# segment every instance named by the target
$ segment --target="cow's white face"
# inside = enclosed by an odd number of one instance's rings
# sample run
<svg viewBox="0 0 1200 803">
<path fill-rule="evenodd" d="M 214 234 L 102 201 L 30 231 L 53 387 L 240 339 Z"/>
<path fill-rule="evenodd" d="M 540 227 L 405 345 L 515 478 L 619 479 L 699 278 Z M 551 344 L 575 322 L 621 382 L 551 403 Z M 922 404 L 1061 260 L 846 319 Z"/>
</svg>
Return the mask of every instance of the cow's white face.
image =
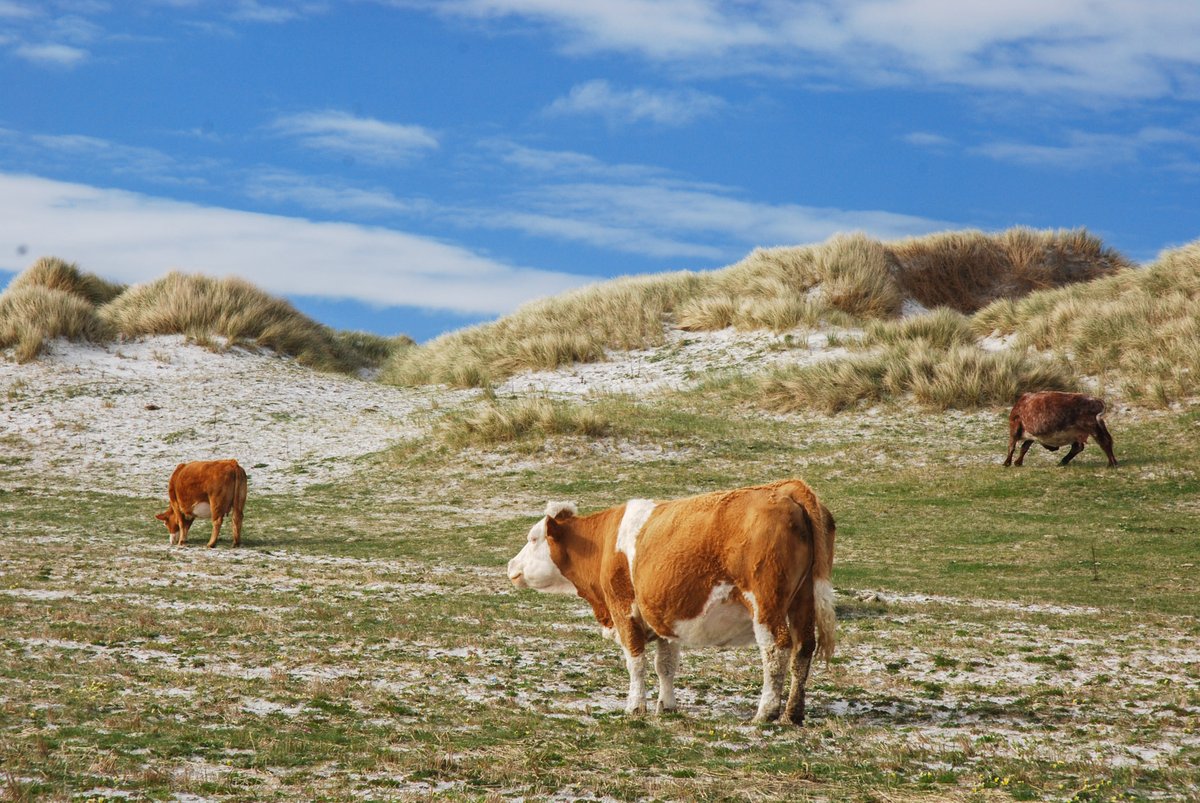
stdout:
<svg viewBox="0 0 1200 803">
<path fill-rule="evenodd" d="M 563 575 L 551 557 L 550 547 L 546 534 L 546 516 L 530 529 L 526 545 L 508 564 L 508 577 L 519 588 L 527 588 L 550 593 L 576 594 L 577 590 L 573 583 Z"/>
</svg>

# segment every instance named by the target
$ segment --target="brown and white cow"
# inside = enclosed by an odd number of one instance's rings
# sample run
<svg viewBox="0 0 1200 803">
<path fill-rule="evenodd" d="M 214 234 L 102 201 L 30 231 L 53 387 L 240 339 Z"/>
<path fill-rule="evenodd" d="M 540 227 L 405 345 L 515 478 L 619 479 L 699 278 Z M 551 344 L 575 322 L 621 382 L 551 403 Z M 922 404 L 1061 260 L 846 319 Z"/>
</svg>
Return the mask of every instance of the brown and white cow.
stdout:
<svg viewBox="0 0 1200 803">
<path fill-rule="evenodd" d="M 233 520 L 233 547 L 239 546 L 247 488 L 246 473 L 235 459 L 214 461 L 198 461 L 178 464 L 171 477 L 168 486 L 169 508 L 155 517 L 167 526 L 171 544 L 184 545 L 194 518 L 212 518 L 212 535 L 207 545 L 210 549 L 216 545 L 223 518 L 231 512 Z"/>
<path fill-rule="evenodd" d="M 1064 467 L 1083 449 L 1089 437 L 1094 437 L 1107 456 L 1109 466 L 1115 468 L 1118 464 L 1113 452 L 1113 440 L 1103 419 L 1105 406 L 1103 401 L 1082 394 L 1053 391 L 1041 391 L 1021 394 L 1009 414 L 1009 448 L 1003 466 L 1013 465 L 1013 454 L 1018 440 L 1023 441 L 1015 465 L 1022 466 L 1025 455 L 1035 439 L 1050 451 L 1055 451 L 1062 446 L 1070 444 L 1070 449 L 1060 462 Z"/>
<path fill-rule="evenodd" d="M 626 713 L 645 712 L 645 647 L 657 641 L 655 667 L 659 678 L 658 711 L 675 710 L 674 679 L 681 647 L 758 645 L 762 656 L 763 686 L 754 723 L 779 718 L 783 685 L 790 661 L 792 684 L 786 707 L 786 718 L 799 725 L 804 718 L 805 688 L 813 651 L 828 662 L 835 645 L 835 616 L 831 578 L 835 532 L 834 518 L 803 480 L 791 480 L 669 501 L 636 500 L 582 517 L 572 503 L 549 503 L 544 517 L 530 530 L 525 547 L 508 564 L 509 579 L 520 588 L 579 595 L 590 604 L 603 634 L 623 647 L 630 679 Z"/>
</svg>

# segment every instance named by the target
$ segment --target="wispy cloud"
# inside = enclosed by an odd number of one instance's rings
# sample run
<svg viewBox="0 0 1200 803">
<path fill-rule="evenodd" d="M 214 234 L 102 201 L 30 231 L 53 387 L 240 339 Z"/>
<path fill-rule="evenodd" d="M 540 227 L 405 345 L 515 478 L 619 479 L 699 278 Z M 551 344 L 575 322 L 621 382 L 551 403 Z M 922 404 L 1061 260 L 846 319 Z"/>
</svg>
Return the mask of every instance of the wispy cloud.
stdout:
<svg viewBox="0 0 1200 803">
<path fill-rule="evenodd" d="M 1200 4 L 1183 0 L 1062 0 L 1052 3 L 1028 0 L 999 3 L 989 0 L 827 0 L 783 4 L 772 0 L 613 0 L 604 4 L 563 0 L 401 0 L 404 5 L 420 4 L 439 13 L 486 21 L 517 20 L 538 25 L 555 35 L 566 52 L 622 52 L 683 68 L 720 73 L 753 72 L 784 73 L 843 84 L 897 84 L 964 86 L 1028 95 L 1047 95 L 1080 100 L 1132 100 L 1173 96 L 1197 89 L 1194 74 L 1200 63 Z"/>
<path fill-rule="evenodd" d="M 28 5 L 12 0 L 0 0 L 0 19 L 28 19 L 37 15 L 36 11 Z"/>
<path fill-rule="evenodd" d="M 273 125 L 274 130 L 283 135 L 296 138 L 304 147 L 379 164 L 404 164 L 420 154 L 438 148 L 439 142 L 435 135 L 425 127 L 387 122 L 333 110 L 286 115 L 277 118 Z"/>
<path fill-rule="evenodd" d="M 997 160 L 1025 165 L 1070 169 L 1096 168 L 1138 163 L 1151 158 L 1157 161 L 1174 161 L 1179 154 L 1184 153 L 1193 161 L 1200 153 L 1200 135 L 1161 127 L 1147 127 L 1130 133 L 1100 133 L 1077 131 L 1067 131 L 1061 143 L 1053 144 L 1013 141 L 994 141 L 974 147 L 971 152 Z"/>
<path fill-rule="evenodd" d="M 646 121 L 662 125 L 683 125 L 717 112 L 726 105 L 722 98 L 692 90 L 680 91 L 657 91 L 644 88 L 617 89 L 604 80 L 594 80 L 573 87 L 567 96 L 556 99 L 546 110 L 552 114 L 598 115 L 613 123 L 636 123 Z"/>
<path fill-rule="evenodd" d="M 428 212 L 431 207 L 427 201 L 402 199 L 383 187 L 369 189 L 345 185 L 336 178 L 307 176 L 289 170 L 255 170 L 248 178 L 242 191 L 249 197 L 283 205 L 294 205 L 309 209 L 370 218 Z"/>
<path fill-rule="evenodd" d="M 214 160 L 190 159 L 185 163 L 162 151 L 152 148 L 127 145 L 96 137 L 74 134 L 53 135 L 43 134 L 30 134 L 0 129 L 0 140 L 11 157 L 19 157 L 26 163 L 33 161 L 47 169 L 54 168 L 73 173 L 101 170 L 114 177 L 130 176 L 160 184 L 175 185 L 204 185 L 209 172 L 218 165 Z M 0 168 L 7 161 L 0 155 Z"/>
<path fill-rule="evenodd" d="M 945 148 L 955 145 L 954 140 L 944 135 L 928 132 L 919 132 L 911 132 L 903 136 L 902 140 L 911 145 L 922 148 L 937 149 Z"/>
<path fill-rule="evenodd" d="M 48 43 L 46 44 L 22 44 L 13 49 L 15 55 L 24 60 L 39 65 L 66 68 L 71 68 L 77 66 L 89 58 L 89 54 L 87 50 L 63 44 Z"/>
<path fill-rule="evenodd" d="M 484 150 L 505 164 L 518 168 L 523 171 L 544 177 L 565 177 L 598 176 L 613 180 L 649 179 L 655 177 L 665 178 L 669 173 L 665 169 L 651 165 L 637 164 L 611 164 L 591 155 L 572 151 L 552 150 L 531 148 L 508 140 L 494 140 L 483 143 Z"/>
<path fill-rule="evenodd" d="M 668 180 L 658 180 L 639 183 L 592 181 L 542 185 L 525 189 L 506 200 L 501 208 L 459 211 L 458 219 L 461 224 L 513 229 L 536 236 L 583 243 L 594 247 L 659 259 L 701 259 L 711 263 L 736 259 L 751 248 L 764 245 L 789 245 L 821 241 L 838 232 L 862 230 L 885 240 L 948 228 L 948 222 L 880 210 L 858 210 L 788 204 L 774 204 L 740 198 L 733 189 Z"/>
<path fill-rule="evenodd" d="M 461 247 L 391 229 L 339 223 L 318 223 L 302 219 L 175 202 L 133 193 L 54 181 L 32 176 L 0 173 L 0 218 L 6 222 L 0 236 L 1 266 L 19 269 L 26 266 L 5 264 L 15 253 L 59 255 L 103 276 L 126 282 L 146 281 L 173 269 L 243 277 L 272 292 L 358 300 L 377 305 L 402 305 L 489 315 L 508 313 L 530 299 L 560 293 L 589 281 L 586 277 L 520 267 L 492 260 Z"/>
<path fill-rule="evenodd" d="M 306 2 L 286 4 L 278 3 L 264 3 L 257 0 L 240 0 L 228 13 L 229 19 L 240 22 L 271 23 L 283 23 L 306 17 L 326 10 L 328 6 L 324 3 Z"/>
</svg>

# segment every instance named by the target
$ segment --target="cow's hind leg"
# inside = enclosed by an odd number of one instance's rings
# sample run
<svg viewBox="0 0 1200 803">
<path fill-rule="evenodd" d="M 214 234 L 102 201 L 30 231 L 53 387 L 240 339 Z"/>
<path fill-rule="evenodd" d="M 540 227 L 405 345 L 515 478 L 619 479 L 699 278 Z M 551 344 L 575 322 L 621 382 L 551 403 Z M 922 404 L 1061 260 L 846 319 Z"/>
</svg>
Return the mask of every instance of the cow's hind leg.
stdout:
<svg viewBox="0 0 1200 803">
<path fill-rule="evenodd" d="M 235 548 L 240 545 L 243 516 L 243 510 L 240 506 L 235 505 L 232 512 L 233 541 L 232 544 Z"/>
<path fill-rule="evenodd" d="M 227 511 L 224 500 L 210 494 L 209 497 L 209 505 L 212 516 L 212 533 L 207 545 L 208 548 L 213 548 L 217 542 L 224 515 Z"/>
<path fill-rule="evenodd" d="M 1014 464 L 1019 467 L 1023 465 L 1023 461 L 1027 453 L 1034 441 L 1032 440 L 1024 440 L 1021 446 L 1019 454 Z"/>
<path fill-rule="evenodd" d="M 1068 465 L 1075 456 L 1084 449 L 1084 444 L 1080 441 L 1073 441 L 1068 454 L 1064 456 L 1060 462 L 1060 465 L 1064 466 Z"/>
<path fill-rule="evenodd" d="M 1098 418 L 1097 425 L 1096 441 L 1104 451 L 1108 459 L 1108 465 L 1115 468 L 1118 464 L 1113 451 L 1113 440 L 1103 420 Z"/>
<path fill-rule="evenodd" d="M 680 653 L 680 647 L 677 643 L 664 639 L 659 639 L 657 647 L 655 667 L 659 682 L 659 691 L 656 712 L 662 713 L 676 710 L 676 701 L 674 687 L 674 679 L 679 665 Z"/>
<path fill-rule="evenodd" d="M 761 653 L 763 668 L 763 686 L 757 711 L 752 720 L 756 724 L 774 721 L 778 718 L 782 700 L 782 690 L 787 671 L 789 657 L 792 651 L 792 639 L 786 624 L 772 626 L 755 621 L 754 626 L 755 637 Z"/>
<path fill-rule="evenodd" d="M 791 666 L 792 678 L 791 687 L 785 710 L 787 720 L 797 725 L 802 724 L 805 714 L 805 688 L 816 644 L 816 636 L 812 604 L 804 604 L 803 600 L 813 600 L 811 583 L 806 582 L 797 598 L 802 602 L 793 608 L 792 621 L 795 628 L 795 642 L 791 655 Z"/>
<path fill-rule="evenodd" d="M 1023 428 L 1019 425 L 1014 425 L 1010 423 L 1010 436 L 1007 454 L 1003 464 L 1006 468 L 1011 465 L 1013 460 L 1013 455 L 1018 441 L 1021 437 L 1023 433 Z"/>
</svg>

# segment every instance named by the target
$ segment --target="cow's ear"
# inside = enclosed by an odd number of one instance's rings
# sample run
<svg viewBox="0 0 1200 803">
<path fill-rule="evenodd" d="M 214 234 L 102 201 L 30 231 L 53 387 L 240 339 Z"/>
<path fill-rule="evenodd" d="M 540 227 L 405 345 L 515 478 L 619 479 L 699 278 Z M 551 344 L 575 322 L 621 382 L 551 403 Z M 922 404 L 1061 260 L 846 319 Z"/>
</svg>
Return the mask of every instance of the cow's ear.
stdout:
<svg viewBox="0 0 1200 803">
<path fill-rule="evenodd" d="M 552 502 L 547 503 L 545 514 L 548 518 L 561 522 L 577 514 L 577 506 L 572 502 Z"/>
<path fill-rule="evenodd" d="M 545 526 L 545 532 L 548 539 L 557 540 L 563 537 L 565 529 L 561 520 L 547 516 Z"/>
<path fill-rule="evenodd" d="M 169 514 L 165 512 L 163 513 L 156 514 L 155 518 L 161 521 L 167 521 Z"/>
</svg>

